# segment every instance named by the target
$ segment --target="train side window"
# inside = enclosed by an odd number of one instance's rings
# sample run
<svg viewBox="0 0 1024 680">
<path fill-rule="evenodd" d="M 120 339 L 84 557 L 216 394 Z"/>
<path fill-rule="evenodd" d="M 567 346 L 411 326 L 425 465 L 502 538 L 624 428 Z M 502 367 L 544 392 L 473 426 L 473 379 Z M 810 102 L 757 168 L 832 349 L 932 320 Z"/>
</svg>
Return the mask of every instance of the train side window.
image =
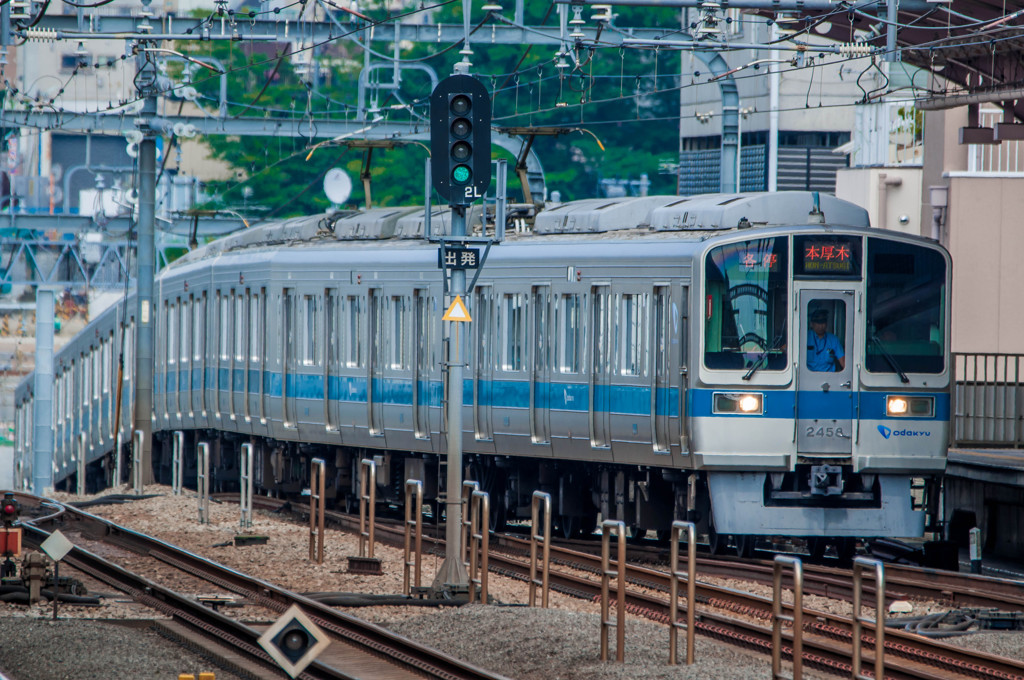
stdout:
<svg viewBox="0 0 1024 680">
<path fill-rule="evenodd" d="M 561 373 L 579 373 L 581 369 L 581 349 L 583 345 L 583 332 L 581 323 L 582 313 L 582 294 L 562 294 L 559 299 L 555 309 L 556 345 L 555 349 L 556 357 L 556 368 Z"/>
<path fill-rule="evenodd" d="M 532 291 L 533 311 L 533 328 L 530 333 L 534 338 L 535 357 L 534 362 L 534 370 L 547 370 L 551 364 L 549 316 L 549 303 L 548 286 L 535 286 Z"/>
<path fill-rule="evenodd" d="M 218 291 L 219 321 L 218 319 L 220 344 L 219 351 L 220 359 L 225 362 L 229 357 L 229 320 L 228 316 L 229 312 L 229 305 L 228 296 Z"/>
<path fill-rule="evenodd" d="M 91 361 L 88 354 L 83 353 L 80 358 L 81 369 L 80 370 L 81 374 L 80 389 L 81 401 L 83 404 L 88 401 L 88 398 L 91 387 Z"/>
<path fill-rule="evenodd" d="M 180 342 L 180 359 L 183 363 L 188 361 L 190 356 L 190 347 L 189 347 L 191 336 L 190 328 L 191 324 L 190 306 L 187 300 L 183 298 L 180 302 L 179 308 L 180 330 L 181 337 Z"/>
<path fill-rule="evenodd" d="M 491 308 L 492 304 L 492 292 L 490 286 L 477 286 L 474 305 L 471 311 L 476 340 L 473 350 L 473 361 L 478 374 L 483 373 L 484 368 L 492 366 L 492 345 L 493 341 Z"/>
<path fill-rule="evenodd" d="M 240 291 L 235 297 L 235 301 L 233 319 L 235 344 L 234 351 L 235 359 L 238 363 L 244 361 L 245 333 L 247 326 L 245 322 L 245 300 L 243 295 Z"/>
<path fill-rule="evenodd" d="M 258 293 L 247 290 L 249 313 L 249 336 L 248 341 L 250 362 L 259 362 L 261 327 L 260 310 L 259 303 L 260 297 Z"/>
<path fill-rule="evenodd" d="M 327 353 L 326 360 L 326 364 L 329 368 L 333 368 L 338 365 L 340 357 L 339 346 L 339 335 L 337 327 L 338 313 L 338 296 L 329 289 L 324 291 L 325 307 L 325 345 Z"/>
<path fill-rule="evenodd" d="M 176 307 L 172 302 L 171 304 L 165 303 L 165 308 L 166 330 L 165 336 L 166 350 L 166 358 L 167 364 L 172 365 L 176 363 L 176 350 L 177 330 Z"/>
<path fill-rule="evenodd" d="M 192 309 L 193 315 L 193 356 L 195 361 L 201 361 L 205 354 L 205 335 L 204 331 L 205 327 L 206 309 L 206 294 L 204 291 L 201 296 L 195 299 Z"/>
<path fill-rule="evenodd" d="M 430 371 L 429 359 L 431 350 L 429 327 L 429 319 L 427 305 L 426 290 L 416 289 L 413 295 L 413 330 L 412 337 L 416 350 L 416 368 L 422 374 Z"/>
<path fill-rule="evenodd" d="M 348 321 L 348 326 L 346 365 L 350 368 L 357 368 L 362 366 L 363 360 L 363 304 L 361 296 L 348 296 L 346 302 Z"/>
<path fill-rule="evenodd" d="M 523 341 L 525 310 L 525 295 L 518 293 L 507 293 L 503 295 L 501 308 L 498 317 L 498 336 L 500 343 L 499 369 L 508 372 L 523 371 Z"/>
<path fill-rule="evenodd" d="M 103 353 L 102 392 L 106 395 L 110 393 L 111 387 L 112 359 L 113 333 L 111 333 L 108 338 L 103 344 Z"/>
<path fill-rule="evenodd" d="M 316 298 L 311 295 L 304 295 L 302 332 L 303 334 L 303 365 L 313 365 L 317 363 L 317 346 L 316 339 L 318 323 L 316 303 Z"/>
<path fill-rule="evenodd" d="M 594 339 L 593 344 L 593 371 L 595 375 L 603 375 L 610 372 L 610 335 L 612 323 L 610 307 L 610 294 L 605 286 L 594 286 L 592 300 L 592 330 Z"/>
<path fill-rule="evenodd" d="M 394 370 L 408 370 L 408 338 L 406 313 L 406 299 L 402 296 L 391 296 L 391 347 L 390 368 Z"/>
<path fill-rule="evenodd" d="M 635 294 L 623 294 L 616 297 L 617 308 L 615 340 L 616 344 L 615 353 L 619 375 L 641 376 L 647 374 L 646 359 L 646 352 L 642 341 L 642 337 L 646 312 L 647 295 Z"/>
</svg>

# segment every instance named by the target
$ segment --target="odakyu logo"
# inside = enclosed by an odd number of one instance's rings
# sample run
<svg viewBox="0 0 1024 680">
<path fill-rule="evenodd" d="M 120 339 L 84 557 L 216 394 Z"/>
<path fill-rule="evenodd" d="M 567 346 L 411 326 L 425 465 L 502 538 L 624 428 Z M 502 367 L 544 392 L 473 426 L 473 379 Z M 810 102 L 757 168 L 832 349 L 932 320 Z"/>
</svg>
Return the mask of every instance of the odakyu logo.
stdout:
<svg viewBox="0 0 1024 680">
<path fill-rule="evenodd" d="M 904 429 L 902 430 L 893 430 L 883 425 L 878 425 L 877 428 L 881 435 L 887 440 L 891 437 L 931 437 L 931 431 L 920 431 Z"/>
</svg>

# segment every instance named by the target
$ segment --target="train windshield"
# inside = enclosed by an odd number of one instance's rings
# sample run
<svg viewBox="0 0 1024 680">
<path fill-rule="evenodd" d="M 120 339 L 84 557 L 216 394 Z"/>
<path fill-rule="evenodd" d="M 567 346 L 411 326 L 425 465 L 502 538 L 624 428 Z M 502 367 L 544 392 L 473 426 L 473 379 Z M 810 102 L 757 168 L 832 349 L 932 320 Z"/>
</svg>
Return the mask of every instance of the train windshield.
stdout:
<svg viewBox="0 0 1024 680">
<path fill-rule="evenodd" d="M 944 370 L 946 286 L 946 262 L 939 252 L 911 244 L 868 237 L 868 258 L 866 296 L 867 324 L 865 362 L 867 370 L 874 373 L 940 373 Z"/>
<path fill-rule="evenodd" d="M 714 369 L 749 369 L 756 366 L 760 370 L 784 370 L 788 363 L 786 341 L 788 250 L 786 237 L 751 240 L 728 244 L 710 250 L 705 261 L 705 366 Z"/>
</svg>

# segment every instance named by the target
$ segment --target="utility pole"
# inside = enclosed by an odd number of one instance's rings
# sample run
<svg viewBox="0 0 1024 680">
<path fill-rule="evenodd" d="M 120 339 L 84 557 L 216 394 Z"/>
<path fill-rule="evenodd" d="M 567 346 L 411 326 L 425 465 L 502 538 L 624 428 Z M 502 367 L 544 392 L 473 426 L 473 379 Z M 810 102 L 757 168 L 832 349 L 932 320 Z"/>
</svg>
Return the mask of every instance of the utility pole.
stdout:
<svg viewBox="0 0 1024 680">
<path fill-rule="evenodd" d="M 137 230 L 137 288 L 135 373 L 136 383 L 134 410 L 134 430 L 142 433 L 141 441 L 142 451 L 138 453 L 142 468 L 142 484 L 151 484 L 154 480 L 152 465 L 152 429 L 154 370 L 154 327 L 156 311 L 153 307 L 153 297 L 155 270 L 156 132 L 153 126 L 157 113 L 157 70 L 140 43 L 138 77 L 139 94 L 143 97 L 143 108 L 139 125 L 144 137 L 139 144 L 139 220 Z"/>
</svg>

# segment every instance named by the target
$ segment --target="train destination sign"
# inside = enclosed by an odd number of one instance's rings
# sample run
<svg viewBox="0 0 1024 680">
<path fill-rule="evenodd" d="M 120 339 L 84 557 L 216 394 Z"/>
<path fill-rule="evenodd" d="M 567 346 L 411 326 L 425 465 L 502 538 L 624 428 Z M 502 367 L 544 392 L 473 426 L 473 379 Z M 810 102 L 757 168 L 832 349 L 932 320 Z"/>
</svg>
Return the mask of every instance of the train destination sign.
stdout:
<svg viewBox="0 0 1024 680">
<path fill-rule="evenodd" d="M 855 272 L 852 250 L 848 244 L 840 242 L 806 241 L 803 247 L 803 271 L 807 274 L 817 273 L 842 274 L 851 274 Z"/>
</svg>

